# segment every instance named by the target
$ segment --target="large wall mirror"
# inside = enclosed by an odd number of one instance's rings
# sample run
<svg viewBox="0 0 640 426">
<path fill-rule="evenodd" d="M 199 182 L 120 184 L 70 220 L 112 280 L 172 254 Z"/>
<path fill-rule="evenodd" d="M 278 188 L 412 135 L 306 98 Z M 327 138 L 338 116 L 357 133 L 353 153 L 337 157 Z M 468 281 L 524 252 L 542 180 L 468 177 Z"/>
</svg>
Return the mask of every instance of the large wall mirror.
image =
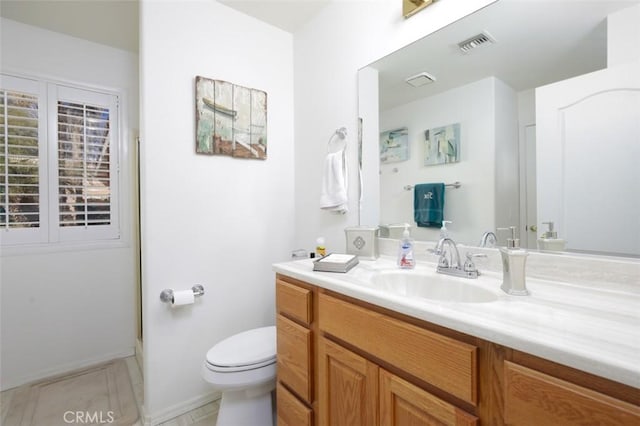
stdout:
<svg viewBox="0 0 640 426">
<path fill-rule="evenodd" d="M 384 230 L 394 236 L 395 225 L 408 223 L 416 240 L 438 240 L 440 228 L 417 226 L 414 217 L 414 186 L 423 183 L 460 183 L 460 187 L 446 186 L 444 219 L 454 222 L 447 228 L 455 241 L 477 246 L 485 232 L 516 225 L 523 247 L 537 249 L 550 221 L 563 246 L 541 247 L 549 250 L 640 258 L 640 54 L 640 1 L 591 0 L 587 1 L 565 0 L 540 1 L 500 0 L 364 68 L 359 71 L 359 114 L 362 121 L 362 182 L 361 225 L 385 225 Z M 402 136 L 389 145 L 389 131 Z M 499 232 L 499 246 L 509 235 Z M 407 84 L 407 78 L 418 76 L 415 84 Z M 388 155 L 390 146 L 397 155 Z"/>
</svg>

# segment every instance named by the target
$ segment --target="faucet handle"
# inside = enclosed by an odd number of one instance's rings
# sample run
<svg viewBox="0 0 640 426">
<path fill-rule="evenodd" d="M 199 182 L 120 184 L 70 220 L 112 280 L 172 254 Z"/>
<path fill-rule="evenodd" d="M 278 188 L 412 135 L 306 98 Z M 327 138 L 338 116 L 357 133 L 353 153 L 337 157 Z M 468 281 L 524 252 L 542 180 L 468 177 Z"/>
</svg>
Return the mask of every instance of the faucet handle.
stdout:
<svg viewBox="0 0 640 426">
<path fill-rule="evenodd" d="M 475 253 L 467 252 L 466 254 L 466 258 L 471 261 L 474 258 L 481 258 L 479 257 L 486 258 L 487 256 L 487 255 L 483 253 Z"/>
<path fill-rule="evenodd" d="M 451 266 L 449 261 L 444 253 L 442 253 L 439 258 L 438 261 L 438 266 L 442 268 L 448 268 Z"/>
<path fill-rule="evenodd" d="M 436 244 L 436 247 L 432 248 L 426 249 L 426 251 L 428 254 L 437 255 L 442 255 L 443 251 L 441 248 L 440 250 Z"/>
<path fill-rule="evenodd" d="M 487 255 L 483 253 L 475 253 L 467 252 L 466 255 L 466 260 L 464 266 L 464 270 L 467 272 L 478 272 L 476 267 L 473 261 L 473 258 L 478 258 L 482 257 L 486 259 Z"/>
</svg>

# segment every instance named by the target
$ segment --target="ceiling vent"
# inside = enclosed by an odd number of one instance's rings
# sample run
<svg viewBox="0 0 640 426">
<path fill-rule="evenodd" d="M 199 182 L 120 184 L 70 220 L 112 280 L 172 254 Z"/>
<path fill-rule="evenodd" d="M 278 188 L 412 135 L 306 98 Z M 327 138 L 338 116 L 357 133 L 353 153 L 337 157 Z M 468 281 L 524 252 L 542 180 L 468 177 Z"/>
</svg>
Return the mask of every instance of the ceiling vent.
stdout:
<svg viewBox="0 0 640 426">
<path fill-rule="evenodd" d="M 433 82 L 437 79 L 426 72 L 422 72 L 412 76 L 405 79 L 405 82 L 414 87 L 419 87 Z"/>
<path fill-rule="evenodd" d="M 475 49 L 481 46 L 497 42 L 488 32 L 484 31 L 483 32 L 468 39 L 457 44 L 462 52 L 466 54 Z"/>
</svg>

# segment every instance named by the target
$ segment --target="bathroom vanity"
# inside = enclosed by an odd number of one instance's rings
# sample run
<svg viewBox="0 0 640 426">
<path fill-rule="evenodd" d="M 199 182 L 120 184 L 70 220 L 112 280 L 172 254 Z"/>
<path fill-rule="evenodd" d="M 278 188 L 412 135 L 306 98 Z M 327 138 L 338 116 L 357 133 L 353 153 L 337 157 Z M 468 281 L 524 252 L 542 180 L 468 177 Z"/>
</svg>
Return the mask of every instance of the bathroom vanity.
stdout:
<svg viewBox="0 0 640 426">
<path fill-rule="evenodd" d="M 503 425 L 578 424 L 629 425 L 640 424 L 640 367 L 638 362 L 638 317 L 621 305 L 616 313 L 617 294 L 603 294 L 599 308 L 574 295 L 575 304 L 562 303 L 571 293 L 583 290 L 561 284 L 553 294 L 560 298 L 555 302 L 548 297 L 550 282 L 530 280 L 531 294 L 524 299 L 499 293 L 499 276 L 489 273 L 467 284 L 491 292 L 496 297 L 462 301 L 453 292 L 417 294 L 410 288 L 416 275 L 424 286 L 456 285 L 458 278 L 442 278 L 432 270 L 431 265 L 419 264 L 416 270 L 395 276 L 391 258 L 362 263 L 347 274 L 313 272 L 310 260 L 275 264 L 278 352 L 277 414 L 279 425 Z M 402 284 L 383 287 L 379 278 L 386 274 Z M 630 309 L 637 307 L 638 294 L 625 297 Z M 588 317 L 590 324 L 579 324 Z"/>
</svg>

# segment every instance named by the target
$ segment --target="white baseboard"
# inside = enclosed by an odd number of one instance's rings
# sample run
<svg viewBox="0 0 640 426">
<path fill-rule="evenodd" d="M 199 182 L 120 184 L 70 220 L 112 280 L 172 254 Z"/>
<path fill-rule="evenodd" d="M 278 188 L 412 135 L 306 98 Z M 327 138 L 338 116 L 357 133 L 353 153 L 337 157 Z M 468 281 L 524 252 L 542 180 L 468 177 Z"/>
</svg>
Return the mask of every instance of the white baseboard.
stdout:
<svg viewBox="0 0 640 426">
<path fill-rule="evenodd" d="M 157 425 L 180 416 L 186 413 L 196 409 L 221 398 L 221 392 L 212 392 L 207 394 L 191 399 L 167 408 L 152 416 L 147 414 L 143 403 L 139 408 L 140 419 L 142 425 L 147 426 Z M 136 361 L 143 378 L 144 378 L 144 371 L 143 367 L 144 363 L 143 342 L 139 337 L 136 341 L 135 354 Z"/>
<path fill-rule="evenodd" d="M 218 400 L 221 396 L 221 392 L 213 392 L 183 402 L 167 408 L 152 416 L 147 415 L 142 409 L 140 413 L 140 418 L 144 420 L 143 422 L 144 426 L 153 426 L 175 418 L 190 411 L 194 410 L 214 401 Z"/>
<path fill-rule="evenodd" d="M 69 373 L 116 359 L 123 358 L 134 355 L 134 347 L 121 351 L 114 352 L 98 356 L 75 361 L 45 369 L 6 381 L 3 381 L 0 385 L 0 391 L 3 391 L 26 384 L 53 377 Z"/>
</svg>

